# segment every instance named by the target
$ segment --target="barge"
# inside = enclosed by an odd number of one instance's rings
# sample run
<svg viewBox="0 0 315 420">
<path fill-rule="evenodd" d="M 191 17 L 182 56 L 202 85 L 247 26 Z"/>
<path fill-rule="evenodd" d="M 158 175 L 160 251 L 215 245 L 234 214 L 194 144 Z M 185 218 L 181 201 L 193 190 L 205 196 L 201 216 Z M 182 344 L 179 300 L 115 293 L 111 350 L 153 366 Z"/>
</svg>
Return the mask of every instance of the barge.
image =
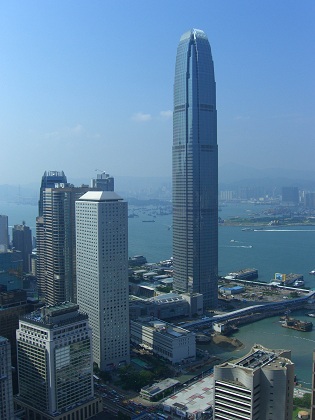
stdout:
<svg viewBox="0 0 315 420">
<path fill-rule="evenodd" d="M 283 321 L 281 321 L 282 327 L 287 328 L 293 329 L 298 331 L 307 332 L 311 331 L 313 327 L 313 323 L 312 322 L 304 321 L 288 317 L 285 317 Z"/>
<path fill-rule="evenodd" d="M 240 279 L 241 280 L 250 280 L 257 279 L 258 277 L 258 270 L 256 269 L 251 268 L 247 268 L 238 271 L 229 273 L 225 278 L 225 279 L 234 280 Z"/>
</svg>

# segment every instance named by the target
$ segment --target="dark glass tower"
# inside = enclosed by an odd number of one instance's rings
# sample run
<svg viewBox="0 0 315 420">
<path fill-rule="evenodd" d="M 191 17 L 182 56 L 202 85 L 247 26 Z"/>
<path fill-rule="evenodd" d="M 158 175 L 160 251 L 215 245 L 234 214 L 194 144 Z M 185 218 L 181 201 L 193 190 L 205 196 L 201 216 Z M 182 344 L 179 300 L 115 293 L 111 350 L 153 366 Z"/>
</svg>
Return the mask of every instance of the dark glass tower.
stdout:
<svg viewBox="0 0 315 420">
<path fill-rule="evenodd" d="M 191 293 L 195 292 L 202 293 L 204 297 L 204 307 L 213 308 L 217 307 L 218 245 L 218 159 L 217 136 L 216 91 L 212 57 L 209 42 L 204 32 L 200 30 L 192 29 L 181 37 L 177 52 L 175 74 L 174 93 L 173 134 L 173 246 L 174 268 L 174 288 L 179 291 Z"/>
</svg>

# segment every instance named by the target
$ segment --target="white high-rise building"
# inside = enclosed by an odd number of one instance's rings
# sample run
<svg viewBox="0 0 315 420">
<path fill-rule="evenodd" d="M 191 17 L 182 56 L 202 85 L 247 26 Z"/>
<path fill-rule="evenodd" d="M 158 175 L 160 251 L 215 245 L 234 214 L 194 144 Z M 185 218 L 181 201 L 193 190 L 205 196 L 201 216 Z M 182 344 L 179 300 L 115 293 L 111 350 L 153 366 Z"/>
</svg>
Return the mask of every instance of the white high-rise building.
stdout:
<svg viewBox="0 0 315 420">
<path fill-rule="evenodd" d="M 89 314 L 89 322 L 93 332 L 93 359 L 101 370 L 108 370 L 130 361 L 129 305 L 128 280 L 128 212 L 127 203 L 113 191 L 91 191 L 84 194 L 76 203 L 76 242 L 77 252 L 76 256 L 77 274 L 77 301 L 81 310 Z"/>
<path fill-rule="evenodd" d="M 0 336 L 0 419 L 5 420 L 10 420 L 14 418 L 13 401 L 12 374 L 11 367 L 11 358 L 10 343 L 8 339 Z"/>
</svg>

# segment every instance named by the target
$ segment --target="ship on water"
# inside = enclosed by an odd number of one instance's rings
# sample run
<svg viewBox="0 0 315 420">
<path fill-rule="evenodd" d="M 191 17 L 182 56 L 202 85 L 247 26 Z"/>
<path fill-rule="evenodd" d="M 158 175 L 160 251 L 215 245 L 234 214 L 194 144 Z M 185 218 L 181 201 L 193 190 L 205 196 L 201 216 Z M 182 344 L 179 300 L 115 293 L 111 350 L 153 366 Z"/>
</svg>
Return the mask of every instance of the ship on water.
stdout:
<svg viewBox="0 0 315 420">
<path fill-rule="evenodd" d="M 247 268 L 238 271 L 229 273 L 226 277 L 225 275 L 225 279 L 230 280 L 238 280 L 236 279 L 245 280 L 252 280 L 258 278 L 258 270 L 254 268 Z"/>
<path fill-rule="evenodd" d="M 303 332 L 307 332 L 312 331 L 313 327 L 313 323 L 308 321 L 304 321 L 288 317 L 289 316 L 285 316 L 284 319 L 281 320 L 282 327 L 287 328 L 288 328 Z"/>
</svg>

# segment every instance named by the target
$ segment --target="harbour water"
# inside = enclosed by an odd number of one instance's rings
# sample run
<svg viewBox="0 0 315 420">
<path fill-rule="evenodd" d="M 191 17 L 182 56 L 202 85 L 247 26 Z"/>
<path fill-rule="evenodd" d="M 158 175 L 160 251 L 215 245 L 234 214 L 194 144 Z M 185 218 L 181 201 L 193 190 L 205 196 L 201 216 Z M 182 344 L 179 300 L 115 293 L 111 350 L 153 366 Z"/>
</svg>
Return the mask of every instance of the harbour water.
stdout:
<svg viewBox="0 0 315 420">
<path fill-rule="evenodd" d="M 231 351 L 209 345 L 197 345 L 211 354 L 217 355 L 222 361 L 230 359 L 238 358 L 248 353 L 252 346 L 257 343 L 262 345 L 270 349 L 287 349 L 291 350 L 292 359 L 295 364 L 295 372 L 297 376 L 298 382 L 303 388 L 311 388 L 312 372 L 312 353 L 315 348 L 315 328 L 310 332 L 302 332 L 282 327 L 279 321 L 279 316 L 266 318 L 257 322 L 240 327 L 239 331 L 232 336 L 236 338 L 243 343 L 243 347 L 237 350 Z M 291 315 L 295 318 L 307 321 L 312 321 L 312 319 L 306 315 L 307 311 L 296 311 Z"/>
<path fill-rule="evenodd" d="M 219 226 L 219 274 L 223 276 L 232 271 L 248 267 L 258 269 L 259 275 L 259 280 L 269 282 L 276 272 L 285 273 L 296 273 L 304 275 L 305 287 L 315 288 L 315 276 L 309 275 L 309 271 L 315 269 L 315 227 L 290 227 L 259 230 L 243 231 L 241 227 L 231 226 Z M 229 358 L 238 357 L 246 353 L 255 342 L 271 348 L 282 348 L 291 349 L 296 368 L 298 378 L 302 385 L 309 386 L 311 379 L 312 351 L 315 347 L 315 330 L 305 333 L 283 328 L 279 323 L 279 318 L 275 317 L 266 319 L 241 327 L 235 337 L 245 344 L 243 349 L 231 353 L 224 351 L 220 354 L 222 358 Z M 155 262 L 166 259 L 172 256 L 172 214 L 150 216 L 152 209 L 137 209 L 138 217 L 129 218 L 129 256 L 141 254 L 145 256 L 149 262 Z M 0 203 L 0 214 L 5 214 L 9 216 L 9 224 L 13 225 L 25 221 L 32 229 L 35 236 L 35 220 L 37 213 L 37 206 Z M 257 212 L 261 210 L 256 206 L 248 204 L 224 206 L 220 212 L 220 217 L 224 219 L 233 216 L 247 216 L 252 212 Z M 297 318 L 312 320 L 302 312 L 293 314 Z M 143 223 L 143 220 L 155 220 L 151 222 Z"/>
</svg>

